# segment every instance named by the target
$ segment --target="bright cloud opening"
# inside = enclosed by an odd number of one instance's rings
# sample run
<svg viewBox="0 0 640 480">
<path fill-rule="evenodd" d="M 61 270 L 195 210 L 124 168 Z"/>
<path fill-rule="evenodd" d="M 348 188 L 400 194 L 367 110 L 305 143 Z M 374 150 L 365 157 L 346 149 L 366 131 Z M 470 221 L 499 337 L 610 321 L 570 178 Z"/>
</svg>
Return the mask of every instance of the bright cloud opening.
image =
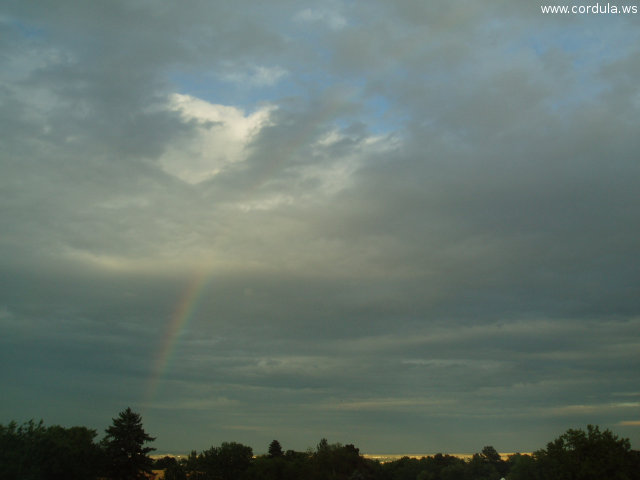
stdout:
<svg viewBox="0 0 640 480">
<path fill-rule="evenodd" d="M 269 122 L 270 114 L 273 109 L 271 106 L 263 107 L 250 114 L 246 114 L 243 110 L 233 106 L 214 104 L 190 95 L 173 94 L 169 97 L 168 108 L 180 113 L 185 122 L 194 122 L 196 126 L 194 134 L 172 144 L 159 160 L 160 166 L 168 173 L 190 184 L 196 184 L 211 178 L 231 164 L 245 160 L 249 153 L 248 146 L 256 134 Z"/>
</svg>

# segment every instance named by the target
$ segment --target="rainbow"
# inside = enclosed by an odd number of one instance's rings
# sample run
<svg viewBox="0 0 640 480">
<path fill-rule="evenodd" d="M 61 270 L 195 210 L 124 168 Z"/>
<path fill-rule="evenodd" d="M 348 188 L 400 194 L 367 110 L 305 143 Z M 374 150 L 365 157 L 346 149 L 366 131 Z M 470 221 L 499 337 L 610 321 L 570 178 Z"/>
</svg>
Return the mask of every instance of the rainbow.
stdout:
<svg viewBox="0 0 640 480">
<path fill-rule="evenodd" d="M 196 312 L 203 294 L 213 277 L 213 275 L 206 272 L 200 272 L 194 275 L 183 292 L 178 303 L 171 316 L 164 335 L 162 339 L 160 347 L 156 354 L 151 376 L 147 385 L 144 404 L 151 405 L 157 393 L 160 383 L 168 368 L 175 353 L 177 342 L 185 328 L 195 312 Z"/>
</svg>

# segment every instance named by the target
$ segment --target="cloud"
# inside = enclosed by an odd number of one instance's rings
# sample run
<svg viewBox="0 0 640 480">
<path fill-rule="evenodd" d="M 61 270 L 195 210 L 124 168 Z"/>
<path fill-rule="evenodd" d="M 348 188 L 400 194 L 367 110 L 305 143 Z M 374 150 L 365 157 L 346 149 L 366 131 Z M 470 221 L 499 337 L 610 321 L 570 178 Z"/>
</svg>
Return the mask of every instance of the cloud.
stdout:
<svg viewBox="0 0 640 480">
<path fill-rule="evenodd" d="M 549 412 L 555 415 L 592 415 L 598 412 L 611 410 L 616 411 L 631 408 L 637 408 L 640 404 L 639 402 L 628 402 L 626 403 L 619 403 L 600 405 L 570 405 L 554 408 Z M 626 422 L 621 422 L 622 424 Z"/>
<path fill-rule="evenodd" d="M 331 30 L 338 30 L 344 28 L 348 23 L 345 17 L 336 11 L 335 10 L 316 8 L 307 8 L 295 13 L 294 20 L 298 22 L 311 23 L 315 23 L 317 22 L 326 24 Z"/>
<path fill-rule="evenodd" d="M 6 417 L 44 418 L 46 422 L 100 425 L 127 404 L 144 403 L 145 417 L 162 450 L 200 448 L 236 432 L 249 445 L 267 444 L 281 431 L 291 448 L 300 449 L 329 434 L 367 450 L 397 448 L 470 450 L 489 443 L 502 450 L 533 450 L 576 422 L 630 426 L 626 412 L 635 405 L 638 338 L 638 143 L 638 34 L 629 18 L 544 18 L 528 5 L 479 2 L 296 4 L 274 0 L 264 4 L 195 2 L 188 10 L 170 2 L 153 8 L 143 2 L 113 2 L 107 5 L 60 1 L 51 9 L 20 1 L 3 7 L 0 82 L 0 221 L 0 346 L 3 384 L 12 385 L 1 413 Z M 183 299 L 194 298 L 154 398 L 145 400 L 148 378 Z M 189 296 L 190 279 L 203 274 L 209 280 Z"/>
<path fill-rule="evenodd" d="M 282 79 L 287 76 L 288 72 L 283 68 L 276 66 L 272 67 L 260 66 L 254 66 L 247 71 L 230 71 L 220 76 L 226 82 L 238 83 L 247 85 L 251 87 L 270 87 L 275 85 Z"/>
<path fill-rule="evenodd" d="M 189 183 L 199 183 L 216 175 L 233 163 L 244 161 L 249 154 L 249 144 L 264 126 L 269 124 L 269 118 L 272 107 L 264 107 L 248 115 L 239 109 L 231 106 L 216 105 L 188 95 L 173 94 L 169 97 L 168 106 L 170 110 L 179 112 L 184 122 L 195 122 L 197 130 L 190 135 L 172 144 L 158 160 L 164 171 Z"/>
<path fill-rule="evenodd" d="M 630 426 L 634 427 L 636 426 L 640 426 L 640 421 L 622 421 L 618 423 L 621 426 Z"/>
<path fill-rule="evenodd" d="M 329 405 L 325 408 L 331 409 L 344 410 L 370 410 L 374 411 L 389 410 L 395 411 L 409 407 L 411 410 L 427 408 L 431 410 L 438 407 L 440 403 L 445 403 L 450 407 L 457 402 L 453 401 L 444 402 L 441 400 L 432 400 L 421 398 L 404 398 L 384 398 L 372 400 L 354 401 L 343 402 L 333 405 Z"/>
</svg>

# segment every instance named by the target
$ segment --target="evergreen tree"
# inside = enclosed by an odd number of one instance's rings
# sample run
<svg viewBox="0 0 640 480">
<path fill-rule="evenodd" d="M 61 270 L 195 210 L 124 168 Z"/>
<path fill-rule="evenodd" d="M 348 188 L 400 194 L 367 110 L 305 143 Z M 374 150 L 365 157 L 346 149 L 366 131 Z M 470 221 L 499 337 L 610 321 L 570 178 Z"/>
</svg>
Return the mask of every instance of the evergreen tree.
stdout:
<svg viewBox="0 0 640 480">
<path fill-rule="evenodd" d="M 151 473 L 153 462 L 148 455 L 154 448 L 144 446 L 145 443 L 156 440 L 144 431 L 140 415 L 127 408 L 114 418 L 112 426 L 106 429 L 106 436 L 103 441 L 107 463 L 106 467 L 108 476 L 114 480 L 136 480 L 146 478 L 144 472 Z"/>
<path fill-rule="evenodd" d="M 277 441 L 279 440 L 274 440 L 270 443 L 268 451 L 269 457 L 273 458 L 276 457 L 281 457 L 284 455 L 282 449 L 281 444 Z"/>
</svg>

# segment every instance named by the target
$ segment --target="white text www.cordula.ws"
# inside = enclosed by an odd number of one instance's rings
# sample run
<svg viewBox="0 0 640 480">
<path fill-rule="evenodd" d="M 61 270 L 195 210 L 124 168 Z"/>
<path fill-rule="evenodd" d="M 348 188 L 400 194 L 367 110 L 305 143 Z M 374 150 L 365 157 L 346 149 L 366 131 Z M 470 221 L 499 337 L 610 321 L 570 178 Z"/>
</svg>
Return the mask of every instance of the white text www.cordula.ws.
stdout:
<svg viewBox="0 0 640 480">
<path fill-rule="evenodd" d="M 608 3 L 596 3 L 589 5 L 541 5 L 541 13 L 544 14 L 638 14 L 638 5 L 620 5 Z"/>
</svg>

